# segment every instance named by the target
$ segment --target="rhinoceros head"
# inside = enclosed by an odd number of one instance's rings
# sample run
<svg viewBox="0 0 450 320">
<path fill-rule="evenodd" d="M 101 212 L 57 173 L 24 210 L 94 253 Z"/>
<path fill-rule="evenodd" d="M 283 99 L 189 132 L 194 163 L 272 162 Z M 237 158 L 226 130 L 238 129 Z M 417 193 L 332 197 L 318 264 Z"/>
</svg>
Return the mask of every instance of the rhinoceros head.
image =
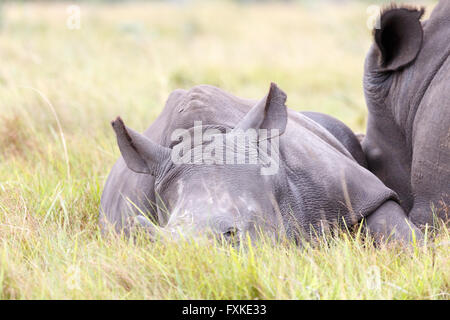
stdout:
<svg viewBox="0 0 450 320">
<path fill-rule="evenodd" d="M 121 153 L 129 169 L 135 172 L 154 176 L 159 220 L 164 232 L 174 235 L 193 235 L 206 233 L 237 240 L 240 235 L 248 234 L 253 238 L 261 228 L 275 235 L 280 223 L 280 217 L 275 198 L 277 190 L 277 179 L 280 179 L 279 165 L 278 138 L 284 131 L 287 123 L 286 95 L 276 85 L 272 84 L 269 93 L 251 109 L 243 119 L 233 128 L 221 128 L 217 126 L 195 126 L 187 130 L 182 129 L 172 132 L 173 140 L 178 141 L 170 148 L 158 145 L 146 137 L 126 127 L 119 117 L 112 123 Z"/>
</svg>

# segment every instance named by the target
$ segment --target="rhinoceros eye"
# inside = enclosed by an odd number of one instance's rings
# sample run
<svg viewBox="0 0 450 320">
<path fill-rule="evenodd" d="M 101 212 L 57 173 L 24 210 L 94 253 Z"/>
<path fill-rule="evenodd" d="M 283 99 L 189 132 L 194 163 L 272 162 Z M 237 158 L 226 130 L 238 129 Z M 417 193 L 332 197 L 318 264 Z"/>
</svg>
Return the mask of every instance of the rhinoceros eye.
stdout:
<svg viewBox="0 0 450 320">
<path fill-rule="evenodd" d="M 232 240 L 236 238 L 238 236 L 239 230 L 239 229 L 235 227 L 231 227 L 224 232 L 222 234 L 224 238 L 224 239 L 228 240 Z"/>
</svg>

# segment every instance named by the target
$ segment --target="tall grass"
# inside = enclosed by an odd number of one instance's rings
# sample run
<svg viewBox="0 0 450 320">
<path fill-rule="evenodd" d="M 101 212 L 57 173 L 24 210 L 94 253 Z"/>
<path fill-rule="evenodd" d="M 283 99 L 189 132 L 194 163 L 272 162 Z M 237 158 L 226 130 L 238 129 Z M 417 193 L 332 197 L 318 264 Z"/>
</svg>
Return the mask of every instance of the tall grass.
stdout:
<svg viewBox="0 0 450 320">
<path fill-rule="evenodd" d="M 119 114 L 134 128 L 144 130 L 161 110 L 170 91 L 179 87 L 185 88 L 201 83 L 217 85 L 239 96 L 258 99 L 264 95 L 270 81 L 277 82 L 288 94 L 288 105 L 295 109 L 327 112 L 343 120 L 356 131 L 363 131 L 366 115 L 361 85 L 363 58 L 371 40 L 366 25 L 366 5 L 347 3 L 343 5 L 306 3 L 245 5 L 216 2 L 187 6 L 159 3 L 129 3 L 111 6 L 81 3 L 81 30 L 69 30 L 66 26 L 67 4 L 6 3 L 2 8 L 0 38 L 0 299 L 43 298 L 164 298 L 333 299 L 376 298 L 413 299 L 449 299 L 449 233 L 445 227 L 423 247 L 406 250 L 393 246 L 377 248 L 345 233 L 301 249 L 289 243 L 273 245 L 268 242 L 244 249 L 234 249 L 218 244 L 154 243 L 139 239 L 135 242 L 120 238 L 101 239 L 98 229 L 97 214 L 104 179 L 119 154 L 108 122 Z"/>
</svg>

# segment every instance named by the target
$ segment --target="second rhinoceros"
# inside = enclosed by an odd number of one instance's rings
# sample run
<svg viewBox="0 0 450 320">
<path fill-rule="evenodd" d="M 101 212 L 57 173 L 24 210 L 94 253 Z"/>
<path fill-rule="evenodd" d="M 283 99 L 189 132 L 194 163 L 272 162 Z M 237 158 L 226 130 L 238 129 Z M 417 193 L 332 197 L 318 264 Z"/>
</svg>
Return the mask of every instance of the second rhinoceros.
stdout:
<svg viewBox="0 0 450 320">
<path fill-rule="evenodd" d="M 422 8 L 390 6 L 381 13 L 379 28 L 374 29 L 374 42 L 366 58 L 364 78 L 364 89 L 369 112 L 366 136 L 362 143 L 369 167 L 387 186 L 397 192 L 400 198 L 400 203 L 413 223 L 422 226 L 434 223 L 433 214 L 448 222 L 448 206 L 450 202 L 450 19 L 450 1 L 442 0 L 435 8 L 428 20 L 422 23 L 420 20 L 424 12 Z"/>
</svg>

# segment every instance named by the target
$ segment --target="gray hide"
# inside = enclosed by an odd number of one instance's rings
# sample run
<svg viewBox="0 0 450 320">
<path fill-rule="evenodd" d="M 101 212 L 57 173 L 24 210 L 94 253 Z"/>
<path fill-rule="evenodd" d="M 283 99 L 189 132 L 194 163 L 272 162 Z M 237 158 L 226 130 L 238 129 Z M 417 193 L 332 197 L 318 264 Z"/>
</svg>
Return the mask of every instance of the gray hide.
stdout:
<svg viewBox="0 0 450 320">
<path fill-rule="evenodd" d="M 366 218 L 369 229 L 378 236 L 387 237 L 393 232 L 392 237 L 403 240 L 411 240 L 411 229 L 419 233 L 413 226 L 409 228 L 405 213 L 396 202 L 398 197 L 374 175 L 358 164 L 347 149 L 323 126 L 302 114 L 288 109 L 285 105 L 286 95 L 273 83 L 268 94 L 259 101 L 241 99 L 214 87 L 205 85 L 197 86 L 188 91 L 176 90 L 169 97 L 162 113 L 144 133 L 140 134 L 126 127 L 120 118 L 112 122 L 122 155 L 113 168 L 106 183 L 101 201 L 100 223 L 104 232 L 112 225 L 118 232 L 129 233 L 131 226 L 137 221 L 151 232 L 151 224 L 144 217 L 150 217 L 166 233 L 174 236 L 178 234 L 191 235 L 208 232 L 228 238 L 247 233 L 254 238 L 260 230 L 276 237 L 281 234 L 290 237 L 318 234 L 337 225 L 351 226 Z M 189 152 L 224 141 L 232 141 L 233 133 L 251 129 L 263 129 L 272 130 L 265 136 L 260 132 L 252 142 L 259 151 L 257 164 L 217 164 L 175 163 L 169 155 L 182 146 L 187 146 Z M 207 128 L 215 130 L 214 139 L 196 146 L 181 139 L 173 139 L 174 132 L 179 129 L 200 130 L 196 121 L 202 121 L 201 133 Z M 274 175 L 262 175 L 262 168 L 270 166 L 274 158 L 279 158 L 279 167 Z M 235 156 L 250 155 L 250 149 L 230 144 Z M 264 144 L 269 145 L 270 152 L 262 152 Z"/>
<path fill-rule="evenodd" d="M 399 195 L 401 205 L 413 223 L 422 226 L 433 223 L 433 209 L 437 216 L 448 222 L 448 210 L 450 186 L 450 1 L 446 0 L 438 3 L 427 22 L 420 22 L 424 10 L 411 7 L 390 6 L 382 12 L 380 29 L 374 30 L 374 42 L 366 58 L 364 78 L 364 89 L 369 113 L 366 135 L 362 143 L 369 169 L 379 177 L 385 184 Z"/>
</svg>

